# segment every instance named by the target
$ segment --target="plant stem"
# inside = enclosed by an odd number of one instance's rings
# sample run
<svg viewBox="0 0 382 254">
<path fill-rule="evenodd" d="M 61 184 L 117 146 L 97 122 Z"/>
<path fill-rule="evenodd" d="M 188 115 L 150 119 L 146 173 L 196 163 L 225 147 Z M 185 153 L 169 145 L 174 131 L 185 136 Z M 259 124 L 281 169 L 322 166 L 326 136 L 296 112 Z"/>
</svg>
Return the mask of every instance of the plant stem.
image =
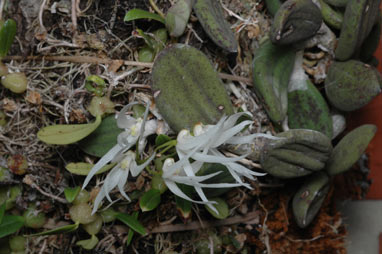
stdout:
<svg viewBox="0 0 382 254">
<path fill-rule="evenodd" d="M 0 0 L 1 1 L 0 4 L 0 22 L 3 18 L 3 12 L 6 0 Z"/>
<path fill-rule="evenodd" d="M 151 6 L 161 17 L 165 19 L 165 15 L 163 13 L 158 7 L 154 1 L 155 0 L 149 0 Z"/>
</svg>

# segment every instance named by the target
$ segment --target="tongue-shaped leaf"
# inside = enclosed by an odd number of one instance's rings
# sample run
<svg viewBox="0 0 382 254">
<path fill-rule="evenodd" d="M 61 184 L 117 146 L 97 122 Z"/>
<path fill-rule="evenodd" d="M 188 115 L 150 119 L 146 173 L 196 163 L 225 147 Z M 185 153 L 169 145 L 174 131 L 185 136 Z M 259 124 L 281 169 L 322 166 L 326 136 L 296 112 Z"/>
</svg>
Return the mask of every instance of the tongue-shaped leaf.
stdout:
<svg viewBox="0 0 382 254">
<path fill-rule="evenodd" d="M 213 68 L 208 58 L 200 51 L 192 47 L 181 44 L 177 44 L 172 47 L 164 50 L 159 54 L 154 64 L 152 71 L 152 88 L 156 104 L 163 117 L 173 130 L 178 131 L 185 128 L 192 129 L 195 124 L 199 122 L 206 124 L 214 124 L 224 115 L 229 115 L 233 113 L 233 108 L 223 84 L 218 75 Z"/>
<path fill-rule="evenodd" d="M 270 34 L 270 38 L 273 43 L 283 45 L 290 44 L 304 40 L 314 36 L 319 29 L 322 23 L 322 19 L 321 10 L 310 0 L 288 0 L 281 5 L 275 16 L 274 21 L 271 28 Z"/>
</svg>

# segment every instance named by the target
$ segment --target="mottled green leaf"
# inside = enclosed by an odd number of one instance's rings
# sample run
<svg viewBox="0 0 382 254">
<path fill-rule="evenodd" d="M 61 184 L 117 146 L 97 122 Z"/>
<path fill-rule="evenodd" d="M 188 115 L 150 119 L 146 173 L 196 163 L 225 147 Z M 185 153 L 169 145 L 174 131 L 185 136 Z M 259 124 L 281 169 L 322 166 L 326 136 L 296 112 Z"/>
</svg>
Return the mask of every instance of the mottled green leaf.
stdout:
<svg viewBox="0 0 382 254">
<path fill-rule="evenodd" d="M 379 10 L 379 7 L 381 0 L 349 0 L 346 6 L 343 22 L 341 27 L 341 31 L 336 49 L 335 54 L 336 59 L 343 61 L 350 59 L 359 49 L 363 42 L 370 32 L 377 18 Z"/>
<path fill-rule="evenodd" d="M 374 67 L 355 60 L 350 60 L 345 62 L 334 62 L 330 65 L 325 82 L 325 92 L 330 103 L 335 107 L 343 111 L 352 111 L 361 108 L 367 104 L 376 96 L 381 92 L 380 81 L 380 74 Z"/>
<path fill-rule="evenodd" d="M 294 43 L 313 37 L 317 32 L 321 26 L 322 22 L 322 18 L 321 11 L 311 0 L 288 0 L 282 4 L 275 15 L 274 21 L 271 28 L 270 34 L 270 38 L 272 43 L 280 45 L 288 45 Z"/>
<path fill-rule="evenodd" d="M 204 30 L 215 44 L 229 52 L 233 53 L 237 52 L 238 48 L 238 44 L 234 34 L 230 27 L 230 25 L 225 19 L 222 7 L 220 1 L 214 0 L 197 0 L 193 8 L 196 15 Z"/>
<path fill-rule="evenodd" d="M 42 141 L 48 144 L 53 144 L 62 145 L 74 143 L 84 138 L 93 132 L 101 123 L 101 116 L 97 116 L 95 122 L 87 124 L 76 124 L 60 125 L 62 124 L 49 126 L 43 128 L 37 133 L 37 137 Z"/>
<path fill-rule="evenodd" d="M 187 45 L 181 44 L 175 44 L 175 45 L 162 51 L 156 58 L 152 71 L 152 89 L 156 104 L 162 116 L 174 131 L 179 131 L 185 128 L 192 129 L 195 124 L 199 122 L 206 124 L 215 124 L 224 114 L 229 115 L 233 114 L 233 108 L 223 84 L 207 57 L 200 51 Z"/>
<path fill-rule="evenodd" d="M 287 114 L 288 92 L 287 90 L 290 77 L 292 73 L 295 60 L 295 49 L 288 47 L 280 47 L 273 45 L 270 40 L 265 40 L 255 52 L 252 67 L 253 82 L 254 84 L 253 88 L 257 95 L 262 101 L 265 109 L 270 119 L 277 124 L 281 123 Z"/>
<path fill-rule="evenodd" d="M 175 4 L 171 6 L 166 15 L 165 22 L 166 27 L 169 32 L 171 36 L 177 37 L 181 36 L 184 32 L 190 16 L 190 14 L 192 10 L 192 6 L 195 0 L 178 0 Z"/>
<path fill-rule="evenodd" d="M 290 129 L 309 129 L 318 131 L 331 138 L 333 134 L 333 124 L 327 103 L 319 91 L 311 81 L 310 81 L 303 68 L 303 51 L 299 51 L 296 55 L 296 59 L 293 73 L 289 83 L 288 94 L 288 124 Z"/>
<path fill-rule="evenodd" d="M 322 172 L 318 172 L 306 180 L 301 188 L 297 192 L 294 196 L 293 201 L 293 213 L 296 221 L 299 227 L 304 228 L 308 226 L 312 221 L 318 212 L 321 206 L 324 201 L 329 190 L 329 178 L 326 174 Z"/>
<path fill-rule="evenodd" d="M 331 139 L 322 133 L 317 131 L 305 129 L 291 129 L 291 130 L 277 134 L 277 136 L 284 139 L 270 140 L 266 143 L 261 152 L 260 160 L 263 170 L 274 176 L 282 178 L 292 178 L 304 176 L 323 169 L 332 151 Z"/>
<path fill-rule="evenodd" d="M 330 175 L 335 175 L 343 172 L 349 169 L 352 165 L 356 163 L 364 152 L 377 131 L 377 127 L 374 125 L 367 124 L 359 127 L 355 129 L 350 132 L 335 146 L 327 163 L 326 170 Z"/>
</svg>

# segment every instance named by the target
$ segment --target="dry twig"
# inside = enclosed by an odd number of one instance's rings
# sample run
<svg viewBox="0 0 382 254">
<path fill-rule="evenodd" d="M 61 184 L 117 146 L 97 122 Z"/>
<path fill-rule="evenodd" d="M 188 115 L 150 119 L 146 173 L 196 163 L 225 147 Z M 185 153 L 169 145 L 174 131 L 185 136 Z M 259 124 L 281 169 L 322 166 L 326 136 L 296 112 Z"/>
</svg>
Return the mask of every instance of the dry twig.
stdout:
<svg viewBox="0 0 382 254">
<path fill-rule="evenodd" d="M 196 221 L 186 224 L 164 225 L 159 226 L 154 228 L 149 232 L 152 233 L 163 233 L 185 231 L 202 229 L 203 228 L 213 227 L 226 226 L 240 223 L 244 223 L 249 222 L 259 217 L 259 212 L 257 211 L 254 211 L 250 212 L 244 216 L 236 216 L 228 218 L 223 220 L 209 221 L 203 221 L 203 227 L 201 223 L 201 222 Z"/>
<path fill-rule="evenodd" d="M 119 59 L 114 59 L 102 58 L 87 56 L 29 56 L 25 57 L 19 56 L 8 56 L 3 59 L 6 60 L 36 60 L 55 61 L 59 61 L 79 63 L 100 64 L 110 64 L 108 65 L 114 64 L 117 62 L 124 65 L 133 66 L 138 66 L 143 67 L 152 68 L 153 64 L 152 63 L 148 63 L 133 61 L 127 61 Z M 252 81 L 250 78 L 242 77 L 224 73 L 219 73 L 220 78 L 227 80 L 242 82 L 248 85 L 252 85 Z"/>
</svg>

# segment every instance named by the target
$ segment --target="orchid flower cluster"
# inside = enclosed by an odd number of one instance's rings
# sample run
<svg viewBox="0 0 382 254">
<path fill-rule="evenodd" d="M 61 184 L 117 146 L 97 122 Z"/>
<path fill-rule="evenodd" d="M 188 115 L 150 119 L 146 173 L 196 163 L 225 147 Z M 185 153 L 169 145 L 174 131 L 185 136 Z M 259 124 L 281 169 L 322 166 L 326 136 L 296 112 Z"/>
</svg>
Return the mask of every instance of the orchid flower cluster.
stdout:
<svg viewBox="0 0 382 254">
<path fill-rule="evenodd" d="M 239 157 L 228 158 L 217 149 L 224 144 L 230 144 L 237 145 L 249 143 L 255 138 L 260 137 L 269 137 L 269 135 L 263 134 L 254 134 L 243 136 L 235 136 L 254 122 L 245 120 L 236 125 L 236 123 L 241 116 L 250 115 L 247 111 L 246 113 L 237 113 L 228 117 L 224 115 L 216 125 L 204 125 L 200 123 L 194 127 L 192 136 L 189 130 L 181 130 L 178 135 L 176 149 L 179 160 L 175 163 L 173 159 L 167 159 L 164 163 L 162 176 L 168 188 L 176 195 L 190 201 L 205 204 L 210 207 L 213 211 L 217 212 L 212 202 L 208 200 L 202 189 L 203 187 L 214 188 L 224 188 L 240 186 L 251 188 L 249 184 L 243 182 L 241 178 L 244 177 L 254 180 L 254 176 L 262 176 L 266 174 L 257 172 L 248 169 L 237 162 L 243 159 L 248 155 L 237 156 Z M 224 164 L 237 183 L 214 183 L 204 184 L 203 181 L 211 178 L 222 172 L 217 172 L 203 176 L 197 176 L 196 174 L 201 168 L 204 163 L 215 163 Z M 182 192 L 182 191 L 176 184 L 179 183 L 193 186 L 202 201 L 197 201 L 192 199 Z"/>
<path fill-rule="evenodd" d="M 218 212 L 211 201 L 209 201 L 202 188 L 222 188 L 242 186 L 251 188 L 249 184 L 242 182 L 242 176 L 254 180 L 254 176 L 262 176 L 264 173 L 255 172 L 238 163 L 241 160 L 247 156 L 245 155 L 229 158 L 219 151 L 219 147 L 225 144 L 239 145 L 251 142 L 254 138 L 261 137 L 273 137 L 265 134 L 254 134 L 243 136 L 238 136 L 237 134 L 253 123 L 247 119 L 236 124 L 240 117 L 246 115 L 251 115 L 248 113 L 237 113 L 230 116 L 223 116 L 216 125 L 204 125 L 200 123 L 195 126 L 192 134 L 188 129 L 181 130 L 178 134 L 175 148 L 179 159 L 176 163 L 173 158 L 168 158 L 164 161 L 162 178 L 170 191 L 176 195 L 186 200 L 197 203 L 204 204 L 210 207 L 213 211 Z M 109 162 L 117 163 L 106 177 L 94 203 L 93 213 L 95 213 L 105 197 L 112 203 L 109 192 L 117 187 L 123 197 L 130 200 L 124 189 L 129 173 L 134 177 L 138 176 L 141 172 L 155 157 L 155 151 L 143 164 L 138 165 L 135 159 L 137 154 L 129 149 L 136 145 L 139 154 L 143 151 L 146 143 L 146 137 L 155 133 L 154 124 L 147 120 L 149 105 L 147 105 L 143 118 L 135 118 L 126 114 L 130 107 L 138 103 L 131 103 L 124 107 L 117 116 L 117 126 L 125 130 L 118 135 L 117 144 L 106 153 L 93 167 L 84 181 L 83 188 L 85 188 L 93 176 L 104 166 Z M 223 164 L 236 181 L 235 183 L 202 183 L 205 181 L 221 173 L 221 171 L 202 176 L 196 175 L 204 163 L 216 163 Z M 177 184 L 183 184 L 193 186 L 200 198 L 200 201 L 192 199 L 181 191 Z"/>
<path fill-rule="evenodd" d="M 117 187 L 123 197 L 130 201 L 124 189 L 129 173 L 134 177 L 138 176 L 141 172 L 155 157 L 155 153 L 150 156 L 143 164 L 137 165 L 136 159 L 136 154 L 129 149 L 138 144 L 137 151 L 138 149 L 139 155 L 143 150 L 146 143 L 146 138 L 150 135 L 155 133 L 154 123 L 149 121 L 146 124 L 149 108 L 149 104 L 146 107 L 143 118 L 135 118 L 125 114 L 133 105 L 139 104 L 135 102 L 127 105 L 120 111 L 116 118 L 118 127 L 125 130 L 118 135 L 117 144 L 108 151 L 93 167 L 87 176 L 82 187 L 84 189 L 88 184 L 93 176 L 104 166 L 110 162 L 113 163 L 117 163 L 108 174 L 101 189 L 96 197 L 92 213 L 93 213 L 94 215 L 105 196 L 112 203 L 109 193 L 112 190 Z"/>
</svg>

